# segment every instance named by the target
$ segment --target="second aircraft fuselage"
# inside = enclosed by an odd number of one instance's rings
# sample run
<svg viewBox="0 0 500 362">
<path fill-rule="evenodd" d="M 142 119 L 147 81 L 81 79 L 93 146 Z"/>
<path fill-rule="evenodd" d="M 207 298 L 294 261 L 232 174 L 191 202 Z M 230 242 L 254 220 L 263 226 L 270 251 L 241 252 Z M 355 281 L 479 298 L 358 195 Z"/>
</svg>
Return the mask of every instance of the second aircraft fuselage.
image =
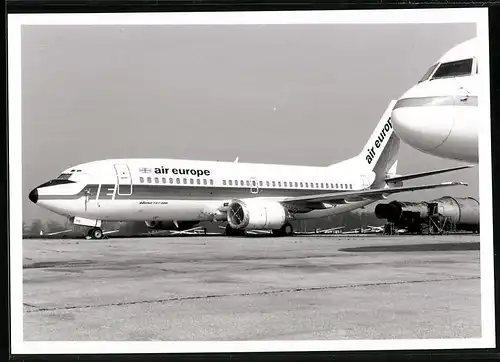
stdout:
<svg viewBox="0 0 500 362">
<path fill-rule="evenodd" d="M 392 112 L 392 118 L 396 134 L 407 144 L 425 153 L 444 158 L 478 163 L 478 133 L 482 122 L 478 105 L 478 97 L 481 85 L 478 72 L 477 45 L 477 39 L 471 39 L 452 48 L 445 54 L 431 67 L 420 81 L 405 92 L 396 104 Z"/>
<path fill-rule="evenodd" d="M 394 120 L 395 131 L 406 143 L 421 151 L 445 158 L 461 160 L 469 162 L 478 162 L 478 124 L 479 120 L 477 76 L 474 76 L 440 79 L 419 84 L 408 91 L 396 105 L 392 115 Z"/>
</svg>

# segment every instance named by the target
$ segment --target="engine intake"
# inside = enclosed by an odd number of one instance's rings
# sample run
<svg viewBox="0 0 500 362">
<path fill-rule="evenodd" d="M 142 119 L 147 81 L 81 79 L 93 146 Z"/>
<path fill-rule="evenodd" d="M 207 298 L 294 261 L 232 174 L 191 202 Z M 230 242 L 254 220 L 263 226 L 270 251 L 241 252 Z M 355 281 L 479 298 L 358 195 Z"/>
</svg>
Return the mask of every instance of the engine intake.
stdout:
<svg viewBox="0 0 500 362">
<path fill-rule="evenodd" d="M 276 202 L 270 201 L 246 199 L 247 200 L 234 200 L 229 203 L 227 214 L 227 220 L 232 229 L 243 229 L 247 228 L 264 229 L 278 229 L 285 224 L 288 214 L 284 207 L 280 204 Z"/>
</svg>

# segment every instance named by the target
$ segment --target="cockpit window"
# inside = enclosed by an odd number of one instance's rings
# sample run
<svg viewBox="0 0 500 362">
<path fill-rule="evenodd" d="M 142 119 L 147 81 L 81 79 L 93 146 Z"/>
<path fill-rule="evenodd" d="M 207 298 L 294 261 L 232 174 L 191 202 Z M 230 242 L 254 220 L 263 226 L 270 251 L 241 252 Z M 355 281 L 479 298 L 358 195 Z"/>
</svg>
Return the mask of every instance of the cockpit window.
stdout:
<svg viewBox="0 0 500 362">
<path fill-rule="evenodd" d="M 441 64 L 437 70 L 432 77 L 432 80 L 436 79 L 462 76 L 471 75 L 472 72 L 473 58 L 463 60 L 451 62 Z"/>
<path fill-rule="evenodd" d="M 58 178 L 58 179 L 51 180 L 42 184 L 43 185 L 37 186 L 40 188 L 50 186 L 52 186 L 64 184 L 74 183 L 74 181 L 67 180 Z"/>
<path fill-rule="evenodd" d="M 60 175 L 56 178 L 59 180 L 67 180 L 73 175 L 69 173 L 65 174 L 64 173 Z"/>
<path fill-rule="evenodd" d="M 70 181 L 69 178 L 73 175 L 70 173 L 63 173 L 60 175 L 55 179 L 48 181 L 38 187 L 43 187 L 59 185 L 64 184 L 74 183 L 76 181 Z"/>
<path fill-rule="evenodd" d="M 420 80 L 418 83 L 424 82 L 424 81 L 428 80 L 433 73 L 436 68 L 437 67 L 439 63 L 436 63 L 428 69 L 428 70 Z"/>
</svg>

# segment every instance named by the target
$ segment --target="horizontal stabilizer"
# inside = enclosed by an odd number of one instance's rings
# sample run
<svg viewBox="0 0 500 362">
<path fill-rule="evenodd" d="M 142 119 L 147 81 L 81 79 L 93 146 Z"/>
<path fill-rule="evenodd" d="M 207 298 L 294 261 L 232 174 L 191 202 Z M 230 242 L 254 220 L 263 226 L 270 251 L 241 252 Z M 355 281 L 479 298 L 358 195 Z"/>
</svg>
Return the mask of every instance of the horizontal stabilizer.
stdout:
<svg viewBox="0 0 500 362">
<path fill-rule="evenodd" d="M 418 178 L 434 175 L 453 171 L 474 167 L 476 165 L 464 165 L 466 166 L 461 166 L 444 169 L 437 170 L 424 172 L 405 175 L 395 176 L 389 177 L 384 180 L 386 182 L 396 182 L 408 180 Z"/>
<path fill-rule="evenodd" d="M 362 199 L 374 198 L 378 198 L 384 195 L 394 194 L 404 192 L 414 191 L 437 188 L 455 186 L 468 186 L 468 184 L 464 182 L 442 182 L 444 183 L 415 186 L 398 187 L 377 189 L 372 189 L 356 191 L 320 194 L 287 198 L 280 202 L 284 204 L 291 203 L 289 204 L 297 203 L 322 202 L 342 204 L 347 203 L 351 200 L 358 201 Z"/>
</svg>

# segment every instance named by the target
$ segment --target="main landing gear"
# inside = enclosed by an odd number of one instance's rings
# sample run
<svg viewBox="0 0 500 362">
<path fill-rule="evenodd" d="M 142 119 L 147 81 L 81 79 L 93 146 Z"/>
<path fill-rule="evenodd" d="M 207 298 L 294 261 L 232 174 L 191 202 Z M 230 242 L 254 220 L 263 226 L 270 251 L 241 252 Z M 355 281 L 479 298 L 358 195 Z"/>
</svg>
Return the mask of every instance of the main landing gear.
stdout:
<svg viewBox="0 0 500 362">
<path fill-rule="evenodd" d="M 93 227 L 95 228 L 91 228 L 86 235 L 93 239 L 102 239 L 104 236 L 102 229 L 98 227 Z"/>
<path fill-rule="evenodd" d="M 276 229 L 272 230 L 272 236 L 277 237 L 293 236 L 293 228 L 291 224 L 288 223 L 284 225 L 279 229 Z M 225 235 L 228 236 L 245 236 L 245 232 L 244 230 L 234 229 L 228 224 L 227 223 L 225 230 Z"/>
<path fill-rule="evenodd" d="M 228 236 L 245 236 L 245 230 L 235 229 L 234 229 L 228 224 L 227 223 L 225 230 L 225 235 Z"/>
<path fill-rule="evenodd" d="M 272 230 L 272 235 L 277 237 L 292 236 L 293 234 L 293 228 L 291 224 L 287 223 L 280 227 L 282 228 L 276 230 Z"/>
</svg>

